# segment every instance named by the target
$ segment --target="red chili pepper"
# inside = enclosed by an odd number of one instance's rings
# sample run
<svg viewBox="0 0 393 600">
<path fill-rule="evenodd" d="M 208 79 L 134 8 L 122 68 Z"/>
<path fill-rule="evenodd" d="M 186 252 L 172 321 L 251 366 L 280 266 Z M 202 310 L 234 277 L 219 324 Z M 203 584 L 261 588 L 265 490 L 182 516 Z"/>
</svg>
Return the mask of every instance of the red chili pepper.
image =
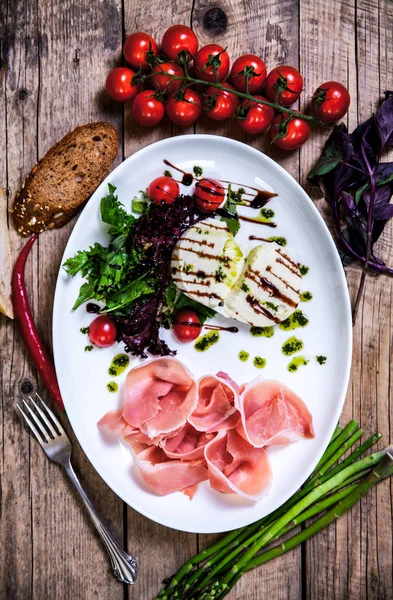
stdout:
<svg viewBox="0 0 393 600">
<path fill-rule="evenodd" d="M 33 319 L 28 300 L 25 284 L 25 264 L 31 248 L 38 236 L 34 234 L 28 241 L 22 250 L 17 260 L 13 271 L 12 280 L 12 298 L 15 316 L 15 320 L 18 326 L 20 334 L 31 358 L 44 383 L 50 392 L 60 409 L 64 411 L 64 406 L 61 395 L 53 362 L 42 342 Z"/>
</svg>

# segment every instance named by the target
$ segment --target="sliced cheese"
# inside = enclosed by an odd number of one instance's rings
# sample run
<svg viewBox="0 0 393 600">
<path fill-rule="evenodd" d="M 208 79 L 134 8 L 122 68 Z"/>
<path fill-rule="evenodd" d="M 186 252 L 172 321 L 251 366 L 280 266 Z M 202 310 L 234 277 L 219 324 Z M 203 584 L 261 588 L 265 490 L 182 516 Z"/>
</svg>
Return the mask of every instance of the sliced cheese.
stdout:
<svg viewBox="0 0 393 600">
<path fill-rule="evenodd" d="M 272 242 L 255 247 L 249 254 L 242 274 L 226 298 L 224 304 L 224 309 L 228 315 L 235 319 L 252 325 L 261 327 L 275 325 L 287 318 L 294 312 L 300 300 L 302 284 L 302 277 L 297 265 L 283 250 L 278 244 Z"/>
<path fill-rule="evenodd" d="M 223 307 L 225 299 L 243 270 L 244 262 L 243 255 L 233 236 L 225 223 L 213 218 L 208 218 L 187 229 L 176 244 L 172 255 L 171 268 L 172 278 L 177 287 L 186 295 L 204 305 L 228 317 Z"/>
</svg>

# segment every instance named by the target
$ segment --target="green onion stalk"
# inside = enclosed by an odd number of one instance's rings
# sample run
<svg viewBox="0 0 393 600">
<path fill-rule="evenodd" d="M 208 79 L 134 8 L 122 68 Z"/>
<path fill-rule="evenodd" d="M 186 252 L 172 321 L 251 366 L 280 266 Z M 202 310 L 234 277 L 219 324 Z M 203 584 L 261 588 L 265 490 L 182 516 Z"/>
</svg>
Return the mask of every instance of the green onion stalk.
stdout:
<svg viewBox="0 0 393 600">
<path fill-rule="evenodd" d="M 393 447 L 362 457 L 381 437 L 379 433 L 374 434 L 342 461 L 338 462 L 354 445 L 361 437 L 363 433 L 356 421 L 351 421 L 345 428 L 337 427 L 327 448 L 316 467 L 302 488 L 280 507 L 255 523 L 228 533 L 190 559 L 171 577 L 164 581 L 165 586 L 159 594 L 156 600 L 220 600 L 226 596 L 244 573 L 287 552 L 318 532 L 348 510 L 366 494 L 377 483 L 393 474 Z M 301 524 L 316 516 L 314 523 L 304 525 L 302 530 L 296 533 L 284 541 L 279 541 L 282 536 L 287 535 Z"/>
</svg>

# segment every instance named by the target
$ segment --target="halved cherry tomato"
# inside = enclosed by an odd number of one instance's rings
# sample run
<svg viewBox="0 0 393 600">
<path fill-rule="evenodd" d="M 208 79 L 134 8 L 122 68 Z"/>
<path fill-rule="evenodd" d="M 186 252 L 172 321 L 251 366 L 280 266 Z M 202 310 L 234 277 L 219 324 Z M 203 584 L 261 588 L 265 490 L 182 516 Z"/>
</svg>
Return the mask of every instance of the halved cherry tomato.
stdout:
<svg viewBox="0 0 393 600">
<path fill-rule="evenodd" d="M 307 121 L 303 119 L 295 117 L 288 122 L 286 134 L 282 137 L 274 140 L 275 145 L 284 150 L 293 150 L 298 148 L 306 142 L 310 134 L 310 127 Z M 273 139 L 278 133 L 280 124 L 289 116 L 285 113 L 277 115 L 274 119 L 273 124 L 270 130 L 270 138 Z"/>
<path fill-rule="evenodd" d="M 195 77 L 204 81 L 212 82 L 223 81 L 227 76 L 229 71 L 230 61 L 229 56 L 225 49 L 221 46 L 216 44 L 209 44 L 202 47 L 197 53 L 194 60 L 194 69 Z"/>
<path fill-rule="evenodd" d="M 235 89 L 228 83 L 221 83 L 227 90 L 219 90 L 213 87 L 209 87 L 206 93 L 207 98 L 206 103 L 206 114 L 211 118 L 215 120 L 224 120 L 232 116 L 235 112 L 240 102 L 238 97 L 230 91 Z M 208 109 L 211 105 L 213 108 Z"/>
<path fill-rule="evenodd" d="M 313 105 L 317 118 L 324 123 L 332 123 L 342 118 L 348 110 L 350 103 L 350 95 L 347 89 L 342 84 L 333 81 L 329 81 L 319 86 L 313 96 Z"/>
<path fill-rule="evenodd" d="M 116 340 L 117 331 L 115 322 L 112 318 L 106 315 L 101 315 L 96 317 L 89 326 L 88 335 L 90 340 L 93 345 L 103 348 L 109 347 L 113 345 Z"/>
<path fill-rule="evenodd" d="M 203 179 L 198 181 L 195 187 L 195 200 L 199 209 L 204 212 L 214 212 L 221 205 L 225 198 L 225 189 L 219 182 L 212 179 Z"/>
<path fill-rule="evenodd" d="M 148 188 L 148 196 L 151 200 L 157 204 L 163 204 L 161 203 L 169 204 L 173 203 L 176 199 L 180 192 L 180 188 L 178 183 L 169 176 L 160 176 L 153 180 L 150 184 Z"/>
<path fill-rule="evenodd" d="M 238 122 L 240 127 L 245 131 L 251 134 L 256 134 L 265 131 L 272 123 L 274 116 L 274 111 L 270 106 L 261 104 L 247 100 L 244 100 L 241 105 L 241 109 L 240 110 L 245 112 L 246 116 L 245 119 L 239 118 Z M 255 95 L 255 99 L 267 100 L 263 96 Z"/>
<path fill-rule="evenodd" d="M 283 106 L 289 106 L 297 101 L 303 89 L 303 78 L 299 71 L 293 67 L 284 65 L 274 68 L 268 75 L 265 84 L 265 96 L 272 102 L 277 102 Z"/>
<path fill-rule="evenodd" d="M 202 325 L 198 316 L 193 310 L 189 309 L 181 309 L 177 314 L 175 320 L 173 330 L 174 334 L 178 340 L 184 342 L 191 341 L 197 338 L 200 334 L 202 327 Z"/>
<path fill-rule="evenodd" d="M 142 32 L 136 32 L 127 37 L 123 49 L 123 53 L 126 60 L 135 70 L 144 69 L 149 67 L 148 58 L 151 57 L 158 55 L 158 47 L 156 42 L 149 34 Z"/>
<path fill-rule="evenodd" d="M 155 66 L 153 70 L 153 74 L 151 78 L 152 86 L 168 94 L 175 92 L 181 84 L 181 80 L 172 81 L 173 77 L 184 77 L 184 70 L 177 64 L 174 62 L 168 62 L 166 63 L 160 63 Z"/>
<path fill-rule="evenodd" d="M 187 88 L 183 95 L 183 99 L 177 99 L 176 94 L 172 94 L 168 99 L 165 106 L 168 117 L 174 123 L 181 126 L 187 126 L 193 124 L 200 116 L 202 112 L 201 108 L 202 102 L 200 95 L 194 89 Z"/>
<path fill-rule="evenodd" d="M 162 44 L 162 51 L 168 58 L 174 61 L 178 61 L 178 56 L 180 52 L 185 51 L 188 53 L 188 60 L 190 60 L 196 53 L 198 49 L 198 40 L 194 32 L 188 27 L 184 25 L 172 25 L 164 34 Z"/>
<path fill-rule="evenodd" d="M 256 55 L 251 54 L 247 54 L 238 58 L 234 63 L 231 70 L 231 81 L 233 85 L 238 91 L 245 92 L 247 88 L 246 82 L 248 79 L 248 89 L 249 93 L 253 94 L 261 90 L 266 78 L 266 67 L 264 61 Z"/>
<path fill-rule="evenodd" d="M 108 75 L 106 81 L 106 89 L 108 94 L 111 98 L 120 102 L 126 102 L 132 100 L 140 90 L 139 85 L 132 85 L 132 80 L 135 74 L 132 70 L 125 67 L 116 67 Z"/>
<path fill-rule="evenodd" d="M 158 124 L 164 117 L 165 113 L 164 103 L 154 97 L 155 91 L 153 90 L 145 90 L 136 95 L 133 102 L 131 111 L 133 117 L 138 124 L 146 126 L 153 126 Z"/>
</svg>

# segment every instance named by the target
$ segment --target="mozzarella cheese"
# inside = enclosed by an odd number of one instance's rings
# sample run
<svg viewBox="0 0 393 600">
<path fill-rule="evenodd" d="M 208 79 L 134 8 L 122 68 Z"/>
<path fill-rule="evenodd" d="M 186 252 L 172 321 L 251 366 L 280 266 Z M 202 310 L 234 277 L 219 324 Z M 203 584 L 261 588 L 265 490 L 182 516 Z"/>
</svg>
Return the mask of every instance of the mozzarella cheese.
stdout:
<svg viewBox="0 0 393 600">
<path fill-rule="evenodd" d="M 226 298 L 224 304 L 224 309 L 227 314 L 235 319 L 257 327 L 270 326 L 279 323 L 291 315 L 295 310 L 300 300 L 302 279 L 298 266 L 283 250 L 278 244 L 273 242 L 255 247 L 249 254 L 242 274 Z"/>
<path fill-rule="evenodd" d="M 208 218 L 199 222 L 184 232 L 176 244 L 172 255 L 171 266 L 172 279 L 178 288 L 189 297 L 227 317 L 228 315 L 223 307 L 226 298 L 242 272 L 244 265 L 244 257 L 232 234 L 225 223 L 213 218 Z"/>
</svg>

